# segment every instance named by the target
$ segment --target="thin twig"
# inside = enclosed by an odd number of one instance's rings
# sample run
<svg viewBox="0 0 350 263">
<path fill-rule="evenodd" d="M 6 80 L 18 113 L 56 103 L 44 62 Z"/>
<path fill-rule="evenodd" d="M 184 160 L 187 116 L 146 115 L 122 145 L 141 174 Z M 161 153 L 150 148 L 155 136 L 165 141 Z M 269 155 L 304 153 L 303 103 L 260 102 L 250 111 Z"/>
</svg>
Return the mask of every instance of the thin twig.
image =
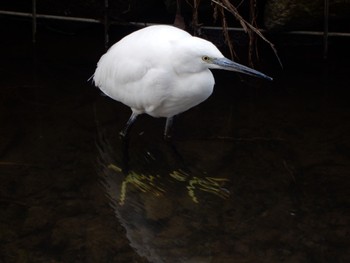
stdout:
<svg viewBox="0 0 350 263">
<path fill-rule="evenodd" d="M 234 5 L 231 4 L 229 0 L 223 0 L 219 1 L 215 0 L 211 0 L 213 3 L 223 8 L 234 15 L 234 16 L 239 22 L 243 29 L 246 33 L 250 34 L 249 32 L 253 31 L 255 33 L 262 39 L 267 43 L 269 44 L 275 55 L 281 67 L 283 67 L 282 63 L 278 55 L 277 50 L 272 42 L 271 42 L 260 32 L 261 31 L 244 19 L 239 13 L 237 9 Z"/>
</svg>

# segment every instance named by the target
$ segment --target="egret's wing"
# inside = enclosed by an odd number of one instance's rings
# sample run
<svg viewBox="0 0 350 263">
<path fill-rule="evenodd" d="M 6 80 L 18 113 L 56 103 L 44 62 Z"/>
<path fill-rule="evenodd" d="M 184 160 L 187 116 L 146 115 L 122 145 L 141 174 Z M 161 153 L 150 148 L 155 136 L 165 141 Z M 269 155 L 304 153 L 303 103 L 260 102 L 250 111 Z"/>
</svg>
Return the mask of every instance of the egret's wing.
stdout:
<svg viewBox="0 0 350 263">
<path fill-rule="evenodd" d="M 153 64 L 152 59 L 145 53 L 138 56 L 135 54 L 124 54 L 129 51 L 125 51 L 122 57 L 120 49 L 108 51 L 99 61 L 94 77 L 95 85 L 99 87 L 106 95 L 130 107 L 135 111 L 140 113 L 153 111 L 163 100 L 166 95 L 164 91 L 167 87 L 167 82 L 164 78 L 164 69 Z"/>
<path fill-rule="evenodd" d="M 97 65 L 97 68 L 94 75 L 94 81 L 95 85 L 99 87 L 104 93 L 113 98 L 118 100 L 121 95 L 120 93 L 127 92 L 128 87 L 133 83 L 139 82 L 145 75 L 150 68 L 142 61 L 136 59 L 134 54 L 128 55 L 128 48 L 124 52 L 121 47 L 117 46 L 115 48 L 113 47 L 104 55 L 101 58 Z"/>
<path fill-rule="evenodd" d="M 184 31 L 168 26 L 153 26 L 137 31 L 127 36 L 114 45 L 110 49 L 99 61 L 93 78 L 96 85 L 108 96 L 127 105 L 135 111 L 148 113 L 153 116 L 152 113 L 164 100 L 168 95 L 170 89 L 173 84 L 173 78 L 172 74 L 175 74 L 172 65 L 171 55 L 176 41 L 181 42 L 183 38 L 187 38 L 191 36 Z"/>
<path fill-rule="evenodd" d="M 169 56 L 172 52 L 172 42 L 177 41 L 181 42 L 181 39 L 191 37 L 188 33 L 171 26 L 162 25 L 158 26 L 151 26 L 134 32 L 121 40 L 110 48 L 106 54 L 102 56 L 99 62 L 93 78 L 96 85 L 105 93 L 113 98 L 118 100 L 121 92 L 126 92 L 135 84 L 144 84 L 144 78 L 150 70 L 156 70 L 164 67 L 164 63 L 169 62 Z M 152 76 L 156 78 L 156 74 L 152 73 Z"/>
</svg>

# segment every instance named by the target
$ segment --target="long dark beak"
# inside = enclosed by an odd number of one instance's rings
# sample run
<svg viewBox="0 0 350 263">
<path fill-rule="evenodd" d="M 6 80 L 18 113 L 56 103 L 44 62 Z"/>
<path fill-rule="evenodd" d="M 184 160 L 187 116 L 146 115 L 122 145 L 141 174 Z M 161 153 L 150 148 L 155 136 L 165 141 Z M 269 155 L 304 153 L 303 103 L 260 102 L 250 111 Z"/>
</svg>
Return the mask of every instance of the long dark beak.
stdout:
<svg viewBox="0 0 350 263">
<path fill-rule="evenodd" d="M 266 79 L 271 81 L 274 79 L 258 71 L 240 64 L 226 58 L 217 58 L 212 60 L 212 63 L 218 66 L 219 69 L 229 70 L 230 71 L 234 71 L 257 77 L 264 79 Z"/>
</svg>

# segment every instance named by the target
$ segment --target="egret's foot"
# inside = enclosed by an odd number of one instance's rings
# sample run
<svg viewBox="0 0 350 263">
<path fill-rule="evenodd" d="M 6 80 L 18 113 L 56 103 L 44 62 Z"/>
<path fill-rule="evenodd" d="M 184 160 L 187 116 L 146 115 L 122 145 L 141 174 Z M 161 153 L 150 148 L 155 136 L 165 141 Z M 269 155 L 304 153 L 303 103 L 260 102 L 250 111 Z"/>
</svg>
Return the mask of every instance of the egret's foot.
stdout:
<svg viewBox="0 0 350 263">
<path fill-rule="evenodd" d="M 184 158 L 178 150 L 176 146 L 173 141 L 169 138 L 166 140 L 165 141 L 165 145 L 168 147 L 169 151 L 168 151 L 172 158 L 175 162 L 177 167 L 178 167 L 183 171 L 188 172 L 191 170 L 187 164 Z"/>
</svg>

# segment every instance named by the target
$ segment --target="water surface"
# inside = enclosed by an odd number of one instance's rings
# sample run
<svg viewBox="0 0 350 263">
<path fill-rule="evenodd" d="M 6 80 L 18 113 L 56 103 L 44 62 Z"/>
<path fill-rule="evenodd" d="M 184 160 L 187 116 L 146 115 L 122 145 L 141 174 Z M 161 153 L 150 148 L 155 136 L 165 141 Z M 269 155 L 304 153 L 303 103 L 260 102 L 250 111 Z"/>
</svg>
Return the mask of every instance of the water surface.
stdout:
<svg viewBox="0 0 350 263">
<path fill-rule="evenodd" d="M 322 60 L 322 47 L 316 38 L 297 44 L 287 39 L 277 39 L 284 70 L 279 69 L 276 60 L 267 52 L 262 54 L 261 70 L 275 78 L 273 83 L 225 72 L 215 72 L 216 84 L 215 92 L 210 99 L 176 118 L 171 144 L 164 142 L 162 136 L 165 120 L 141 116 L 131 131 L 128 172 L 123 172 L 123 155 L 118 134 L 131 113 L 128 108 L 104 96 L 88 81 L 103 50 L 103 29 L 88 27 L 65 29 L 65 35 L 51 28 L 40 28 L 36 47 L 31 44 L 30 24 L 5 20 L 2 24 L 0 98 L 0 262 L 246 262 L 349 262 L 349 196 L 350 118 L 348 80 L 350 67 L 346 59 L 349 55 L 345 38 L 331 41 L 329 59 Z"/>
</svg>

